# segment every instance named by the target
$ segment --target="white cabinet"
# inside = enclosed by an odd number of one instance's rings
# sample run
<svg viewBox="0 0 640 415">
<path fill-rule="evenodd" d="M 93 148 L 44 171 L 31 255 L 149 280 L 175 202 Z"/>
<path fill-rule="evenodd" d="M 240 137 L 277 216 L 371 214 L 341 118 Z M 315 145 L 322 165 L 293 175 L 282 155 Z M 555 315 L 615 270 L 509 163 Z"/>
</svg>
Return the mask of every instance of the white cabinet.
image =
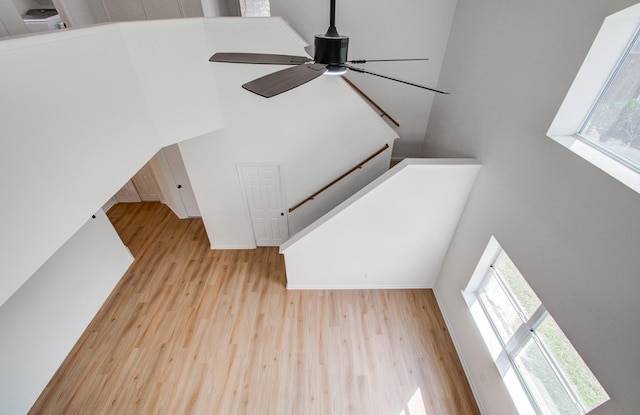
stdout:
<svg viewBox="0 0 640 415">
<path fill-rule="evenodd" d="M 102 1 L 102 4 L 107 14 L 109 21 L 119 21 L 142 20 L 146 20 L 146 16 L 142 2 L 141 0 L 126 1 L 118 0 Z"/>
<path fill-rule="evenodd" d="M 89 1 L 99 2 L 106 12 L 109 21 L 151 20 L 156 19 L 178 18 L 187 17 L 196 17 L 203 16 L 202 6 L 199 0 L 86 0 Z"/>
<path fill-rule="evenodd" d="M 144 8 L 147 19 L 161 19 L 170 18 L 185 17 L 182 13 L 179 0 L 142 0 L 143 8 Z"/>
<path fill-rule="evenodd" d="M 30 9 L 55 8 L 67 27 L 80 27 L 94 24 L 123 21 L 200 17 L 204 16 L 202 0 L 7 0 L 0 0 L 0 37 L 26 34 L 30 32 L 21 17 Z M 216 0 L 225 4 L 227 0 Z"/>
</svg>

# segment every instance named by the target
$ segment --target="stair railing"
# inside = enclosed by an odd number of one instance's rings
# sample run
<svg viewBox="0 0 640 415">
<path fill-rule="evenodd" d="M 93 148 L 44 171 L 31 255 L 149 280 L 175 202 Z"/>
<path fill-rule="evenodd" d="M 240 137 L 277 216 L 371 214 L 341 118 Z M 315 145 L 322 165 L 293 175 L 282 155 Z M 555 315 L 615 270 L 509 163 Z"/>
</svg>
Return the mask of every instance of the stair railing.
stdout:
<svg viewBox="0 0 640 415">
<path fill-rule="evenodd" d="M 380 112 L 380 117 L 387 117 L 389 120 L 391 122 L 399 128 L 400 124 L 375 102 L 370 97 L 354 84 L 354 83 L 344 76 L 342 76 L 342 79 L 357 92 L 368 102 Z"/>
<path fill-rule="evenodd" d="M 342 175 L 325 186 L 302 201 L 287 210 L 290 212 L 292 212 L 300 207 L 306 203 L 312 200 L 320 194 L 349 175 L 350 174 L 359 169 L 365 164 L 389 148 L 389 144 L 385 144 L 385 146 L 380 149 L 364 160 Z"/>
</svg>

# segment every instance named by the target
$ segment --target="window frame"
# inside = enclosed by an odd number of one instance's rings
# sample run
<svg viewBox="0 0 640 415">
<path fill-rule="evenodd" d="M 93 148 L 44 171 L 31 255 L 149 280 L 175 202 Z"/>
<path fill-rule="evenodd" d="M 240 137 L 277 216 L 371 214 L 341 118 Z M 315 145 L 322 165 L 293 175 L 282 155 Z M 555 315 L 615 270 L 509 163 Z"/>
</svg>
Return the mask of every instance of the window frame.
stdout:
<svg viewBox="0 0 640 415">
<path fill-rule="evenodd" d="M 640 3 L 608 16 L 605 20 L 554 119 L 548 131 L 547 136 L 640 194 L 640 172 L 619 157 L 613 156 L 613 152 L 605 150 L 589 140 L 580 137 L 579 132 L 588 116 L 631 43 L 640 27 Z"/>
<path fill-rule="evenodd" d="M 519 370 L 515 361 L 517 354 L 532 341 L 536 343 L 553 372 L 578 411 L 583 414 L 587 412 L 582 405 L 579 398 L 551 353 L 543 340 L 536 334 L 536 330 L 550 315 L 542 302 L 530 317 L 526 317 L 517 300 L 497 269 L 492 264 L 486 272 L 477 289 L 473 293 L 496 337 L 502 348 L 496 363 L 501 376 L 505 376 L 508 370 L 513 370 L 534 411 L 539 414 L 544 413 L 529 389 L 523 376 Z M 480 296 L 480 292 L 487 284 L 491 278 L 495 279 L 522 320 L 521 325 L 506 343 L 501 337 L 498 329 L 486 305 Z M 504 251 L 501 249 L 498 254 Z"/>
<path fill-rule="evenodd" d="M 601 145 L 585 136 L 583 132 L 587 126 L 601 101 L 617 77 L 622 65 L 631 52 L 634 47 L 640 40 L 640 23 L 639 23 L 634 34 L 628 43 L 624 51 L 617 61 L 606 82 L 602 87 L 597 97 L 591 106 L 581 125 L 575 133 L 575 137 L 581 140 L 592 147 L 631 169 L 640 175 L 640 164 L 621 155 L 605 146 Z"/>
<path fill-rule="evenodd" d="M 507 254 L 495 237 L 491 236 L 489 242 L 465 288 L 460 291 L 466 303 L 499 374 L 519 413 L 539 415 L 544 413 L 534 397 L 533 393 L 529 388 L 527 381 L 518 368 L 515 359 L 519 352 L 533 341 L 539 349 L 556 377 L 579 413 L 583 414 L 587 413 L 578 392 L 566 376 L 561 363 L 557 362 L 541 337 L 536 333 L 536 329 L 540 327 L 548 317 L 555 321 L 538 296 L 537 300 L 541 302 L 533 312 L 529 311 L 532 317 L 526 318 L 527 312 L 520 308 L 517 298 L 510 289 L 506 290 L 509 301 L 525 318 L 520 318 L 522 324 L 511 336 L 507 342 L 502 341 L 500 334 L 480 297 L 480 292 L 490 278 L 499 274 L 495 266 L 502 252 L 509 258 Z M 605 389 L 600 385 L 604 394 L 607 398 L 601 401 L 596 407 L 607 402 L 610 398 Z M 499 283 L 504 292 L 507 284 L 500 278 Z M 533 292 L 537 296 L 534 290 L 530 287 Z"/>
</svg>

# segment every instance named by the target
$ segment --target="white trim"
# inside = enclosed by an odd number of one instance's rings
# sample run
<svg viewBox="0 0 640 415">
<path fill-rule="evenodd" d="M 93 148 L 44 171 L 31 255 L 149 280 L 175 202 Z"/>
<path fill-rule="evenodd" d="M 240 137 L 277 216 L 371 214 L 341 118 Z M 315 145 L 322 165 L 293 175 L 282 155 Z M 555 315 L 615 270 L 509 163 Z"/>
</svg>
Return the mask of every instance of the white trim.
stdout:
<svg viewBox="0 0 640 415">
<path fill-rule="evenodd" d="M 502 247 L 494 236 L 491 237 L 473 273 L 466 287 L 460 292 L 469 308 L 477 301 L 475 293 L 483 282 L 485 278 L 487 271 L 497 258 L 502 249 Z"/>
<path fill-rule="evenodd" d="M 519 307 L 512 297 L 509 287 L 504 286 L 504 282 L 493 266 L 500 255 L 504 250 L 494 237 L 492 236 L 466 289 L 463 296 L 474 296 L 478 311 L 474 312 L 470 307 L 473 317 L 487 348 L 491 354 L 497 369 L 515 405 L 520 413 L 541 414 L 537 402 L 531 393 L 525 380 L 515 364 L 514 358 L 520 349 L 526 345 L 531 336 L 530 329 L 532 328 L 530 321 L 535 315 L 538 322 L 541 313 L 546 313 L 546 308 L 541 304 L 531 318 L 525 320 L 506 342 L 502 338 L 484 303 L 479 298 L 478 291 L 484 287 L 489 279 L 493 278 L 499 284 L 515 310 L 520 313 Z"/>
<path fill-rule="evenodd" d="M 258 247 L 255 245 L 248 245 L 250 244 L 242 245 L 221 245 L 211 244 L 210 249 L 213 250 L 240 250 L 255 249 Z"/>
</svg>

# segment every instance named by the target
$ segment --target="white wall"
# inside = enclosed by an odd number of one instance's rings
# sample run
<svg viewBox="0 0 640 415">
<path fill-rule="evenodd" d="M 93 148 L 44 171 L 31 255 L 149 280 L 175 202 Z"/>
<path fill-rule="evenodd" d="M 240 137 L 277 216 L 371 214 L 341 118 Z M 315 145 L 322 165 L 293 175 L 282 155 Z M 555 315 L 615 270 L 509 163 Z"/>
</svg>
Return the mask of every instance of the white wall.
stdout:
<svg viewBox="0 0 640 415">
<path fill-rule="evenodd" d="M 61 32 L 0 42 L 0 60 L 4 75 L 0 81 L 3 93 L 0 108 L 2 151 L 0 155 L 0 169 L 2 177 L 15 179 L 3 181 L 1 191 L 5 201 L 0 208 L 2 228 L 2 275 L 0 304 L 4 301 L 41 265 L 154 154 L 157 143 L 148 111 L 142 93 L 128 59 L 119 30 L 114 27 L 104 27 L 97 31 Z"/>
<path fill-rule="evenodd" d="M 208 60 L 210 52 L 203 26 L 204 19 L 177 19 L 129 23 L 120 25 L 127 49 L 141 89 L 158 138 L 163 146 L 174 144 L 179 141 L 204 134 L 220 128 L 224 125 L 221 116 L 221 108 L 211 66 Z"/>
<path fill-rule="evenodd" d="M 287 289 L 432 288 L 480 166 L 474 160 L 446 159 L 406 159 L 395 167 L 288 241 L 280 249 L 285 256 L 287 276 Z"/>
<path fill-rule="evenodd" d="M 0 305 L 45 262 L 97 210 L 163 146 L 221 128 L 222 122 L 213 74 L 209 65 L 201 19 L 183 19 L 178 21 L 144 22 L 59 31 L 0 42 L 0 64 L 2 68 L 0 108 L 0 175 L 5 179 L 0 186 L 3 202 L 0 206 L 1 256 Z"/>
<path fill-rule="evenodd" d="M 640 290 L 638 275 L 640 267 L 640 195 L 626 187 L 545 136 L 548 129 L 605 17 L 635 2 L 630 0 L 584 0 L 517 2 L 459 0 L 441 78 L 441 87 L 455 89 L 456 95 L 436 99 L 426 137 L 425 156 L 455 157 L 466 156 L 476 157 L 483 165 L 436 284 L 436 294 L 477 397 L 486 414 L 514 414 L 515 410 L 460 293 L 467 283 L 491 235 L 495 235 L 610 395 L 610 401 L 591 413 L 596 414 L 637 414 L 640 402 L 637 390 L 640 361 L 636 355 L 640 334 L 638 323 Z"/>
<path fill-rule="evenodd" d="M 132 256 L 123 244 L 105 214 L 100 210 L 94 219 L 90 219 L 6 302 L 0 308 L 0 380 L 0 414 L 22 414 L 28 411 L 95 315 L 132 261 Z"/>
<path fill-rule="evenodd" d="M 373 59 L 428 58 L 431 60 L 420 62 L 369 63 L 362 66 L 369 70 L 427 86 L 437 86 L 443 57 L 457 0 L 429 0 L 425 1 L 403 0 L 394 1 L 372 0 L 343 1 L 337 0 L 336 25 L 340 33 L 350 37 L 349 59 Z M 419 157 L 421 151 L 434 93 L 371 76 L 352 72 L 347 75 L 351 80 L 401 124 L 399 128 L 394 127 L 400 137 L 394 145 L 394 157 Z M 329 0 L 270 0 L 272 16 L 282 16 L 303 38 L 307 44 L 313 44 L 315 34 L 325 34 L 329 23 Z M 451 91 L 457 93 L 457 87 Z"/>
<path fill-rule="evenodd" d="M 288 212 L 288 222 L 290 235 L 294 235 L 304 229 L 311 223 L 318 219 L 354 194 L 356 192 L 369 184 L 388 170 L 391 162 L 390 158 L 392 151 L 392 146 L 381 153 L 360 168 L 354 171 L 321 193 L 313 199 L 296 208 L 293 212 Z M 338 174 L 337 169 L 334 179 L 336 179 L 375 152 L 371 152 L 371 154 L 364 154 L 349 167 L 345 166 L 344 171 Z M 318 191 L 331 181 L 327 181 L 324 185 L 315 184 L 316 188 L 308 187 L 308 197 Z M 291 203 L 288 207 L 293 207 Z M 380 150 L 376 148 L 376 152 Z"/>
<path fill-rule="evenodd" d="M 253 248 L 255 243 L 237 172 L 236 163 L 271 163 L 280 165 L 287 207 L 292 206 L 332 181 L 386 144 L 392 144 L 395 134 L 339 77 L 324 76 L 288 92 L 269 99 L 258 96 L 241 88 L 243 83 L 283 68 L 281 66 L 211 63 L 220 96 L 225 125 L 223 130 L 183 142 L 179 144 L 212 247 L 217 248 Z M 205 26 L 210 51 L 265 52 L 295 54 L 303 50 L 305 43 L 279 18 L 259 19 L 224 18 Z M 296 225 L 305 226 L 321 214 L 308 207 L 290 215 L 304 215 L 295 219 Z M 365 168 L 376 168 L 374 178 L 388 168 L 389 151 L 380 158 L 387 157 L 387 165 L 370 164 Z"/>
</svg>

